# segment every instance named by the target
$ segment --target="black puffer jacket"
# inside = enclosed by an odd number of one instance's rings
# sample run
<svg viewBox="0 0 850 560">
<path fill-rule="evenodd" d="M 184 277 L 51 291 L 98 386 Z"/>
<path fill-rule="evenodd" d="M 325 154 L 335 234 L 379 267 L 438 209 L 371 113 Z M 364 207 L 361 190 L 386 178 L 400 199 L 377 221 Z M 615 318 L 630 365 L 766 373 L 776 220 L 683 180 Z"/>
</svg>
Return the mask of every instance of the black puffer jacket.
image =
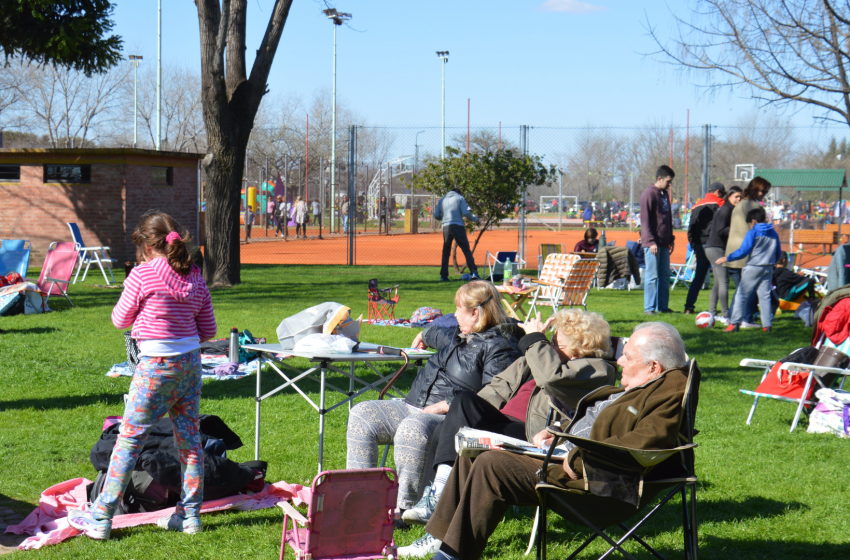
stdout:
<svg viewBox="0 0 850 560">
<path fill-rule="evenodd" d="M 502 325 L 498 325 L 480 333 L 472 333 L 467 336 L 461 336 L 458 328 L 427 327 L 422 333 L 422 337 L 427 346 L 438 350 L 437 354 L 431 357 L 413 383 L 406 399 L 409 404 L 419 407 L 427 406 L 444 400 L 461 390 L 477 392 L 490 382 L 492 378 L 502 372 L 522 355 L 517 346 L 518 338 L 524 334 L 514 321 Z"/>
</svg>

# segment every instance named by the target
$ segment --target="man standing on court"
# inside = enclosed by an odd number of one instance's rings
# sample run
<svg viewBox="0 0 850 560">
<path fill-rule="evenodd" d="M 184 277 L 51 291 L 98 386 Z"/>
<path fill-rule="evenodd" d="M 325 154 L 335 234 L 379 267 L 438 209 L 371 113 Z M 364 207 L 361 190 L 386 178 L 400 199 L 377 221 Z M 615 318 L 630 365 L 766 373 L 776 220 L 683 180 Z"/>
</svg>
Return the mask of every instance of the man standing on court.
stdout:
<svg viewBox="0 0 850 560">
<path fill-rule="evenodd" d="M 448 263 L 453 241 L 457 243 L 465 258 L 473 279 L 478 279 L 477 267 L 474 262 L 474 258 L 470 250 L 464 222 L 464 217 L 477 224 L 478 218 L 471 213 L 467 202 L 456 187 L 439 200 L 434 210 L 434 219 L 442 221 L 443 235 L 444 239 L 440 274 L 442 283 L 448 281 Z"/>
<path fill-rule="evenodd" d="M 654 315 L 658 313 L 672 313 L 669 308 L 670 270 L 670 255 L 674 246 L 672 215 L 669 190 L 672 185 L 675 173 L 669 166 L 663 165 L 656 170 L 656 182 L 643 192 L 640 199 L 641 239 L 646 264 L 644 288 L 644 308 L 646 315 Z"/>
</svg>

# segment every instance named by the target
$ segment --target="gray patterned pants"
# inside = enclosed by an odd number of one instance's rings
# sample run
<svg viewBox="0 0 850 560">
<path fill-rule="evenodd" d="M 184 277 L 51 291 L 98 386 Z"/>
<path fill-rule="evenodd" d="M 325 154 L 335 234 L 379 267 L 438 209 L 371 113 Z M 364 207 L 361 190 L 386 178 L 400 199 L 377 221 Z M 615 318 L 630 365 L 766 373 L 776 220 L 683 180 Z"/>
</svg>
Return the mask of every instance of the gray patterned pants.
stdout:
<svg viewBox="0 0 850 560">
<path fill-rule="evenodd" d="M 380 401 L 365 401 L 354 406 L 349 415 L 347 433 L 347 469 L 374 468 L 378 466 L 379 445 L 393 445 L 393 454 L 399 481 L 398 508 L 409 509 L 415 505 L 421 479 L 432 435 L 436 427 L 446 416 L 441 415 L 423 414 L 400 398 Z"/>
</svg>

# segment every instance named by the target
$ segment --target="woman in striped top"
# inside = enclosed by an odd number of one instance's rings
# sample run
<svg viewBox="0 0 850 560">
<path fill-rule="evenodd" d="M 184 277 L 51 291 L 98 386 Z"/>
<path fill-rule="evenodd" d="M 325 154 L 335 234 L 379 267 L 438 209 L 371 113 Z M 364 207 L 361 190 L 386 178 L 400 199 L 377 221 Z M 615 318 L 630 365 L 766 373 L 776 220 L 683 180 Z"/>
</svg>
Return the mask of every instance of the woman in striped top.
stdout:
<svg viewBox="0 0 850 560">
<path fill-rule="evenodd" d="M 93 539 L 109 539 L 113 517 L 150 430 L 167 413 L 171 418 L 183 473 L 182 494 L 174 513 L 157 521 L 158 527 L 193 534 L 201 531 L 200 512 L 203 495 L 203 458 L 199 430 L 199 403 L 202 384 L 200 343 L 213 337 L 217 329 L 209 292 L 199 268 L 194 265 L 187 246 L 190 237 L 173 218 L 164 213 L 151 210 L 142 215 L 132 237 L 137 246 L 137 258 L 142 264 L 134 268 L 124 282 L 124 290 L 112 314 L 113 325 L 122 330 L 132 325 L 132 336 L 138 341 L 140 361 L 134 373 L 119 435 L 112 454 L 107 479 L 101 493 L 95 502 L 69 512 L 69 523 Z"/>
</svg>

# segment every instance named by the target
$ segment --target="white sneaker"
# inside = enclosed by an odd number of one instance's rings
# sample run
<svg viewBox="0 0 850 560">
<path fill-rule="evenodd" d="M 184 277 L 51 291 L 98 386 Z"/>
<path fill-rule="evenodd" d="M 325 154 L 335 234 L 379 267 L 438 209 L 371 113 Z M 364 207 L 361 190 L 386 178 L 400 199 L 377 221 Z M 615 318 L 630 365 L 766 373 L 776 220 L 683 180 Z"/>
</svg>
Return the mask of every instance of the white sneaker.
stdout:
<svg viewBox="0 0 850 560">
<path fill-rule="evenodd" d="M 423 537 L 415 541 L 410 545 L 398 549 L 398 557 L 415 558 L 430 558 L 437 553 L 440 549 L 442 542 L 431 535 L 427 533 Z"/>
<path fill-rule="evenodd" d="M 719 316 L 715 316 L 715 322 L 723 325 L 726 326 L 728 325 L 729 321 L 728 317 Z"/>
<path fill-rule="evenodd" d="M 740 327 L 741 329 L 756 328 L 761 328 L 760 324 L 753 323 L 743 322 L 742 323 Z"/>
</svg>

